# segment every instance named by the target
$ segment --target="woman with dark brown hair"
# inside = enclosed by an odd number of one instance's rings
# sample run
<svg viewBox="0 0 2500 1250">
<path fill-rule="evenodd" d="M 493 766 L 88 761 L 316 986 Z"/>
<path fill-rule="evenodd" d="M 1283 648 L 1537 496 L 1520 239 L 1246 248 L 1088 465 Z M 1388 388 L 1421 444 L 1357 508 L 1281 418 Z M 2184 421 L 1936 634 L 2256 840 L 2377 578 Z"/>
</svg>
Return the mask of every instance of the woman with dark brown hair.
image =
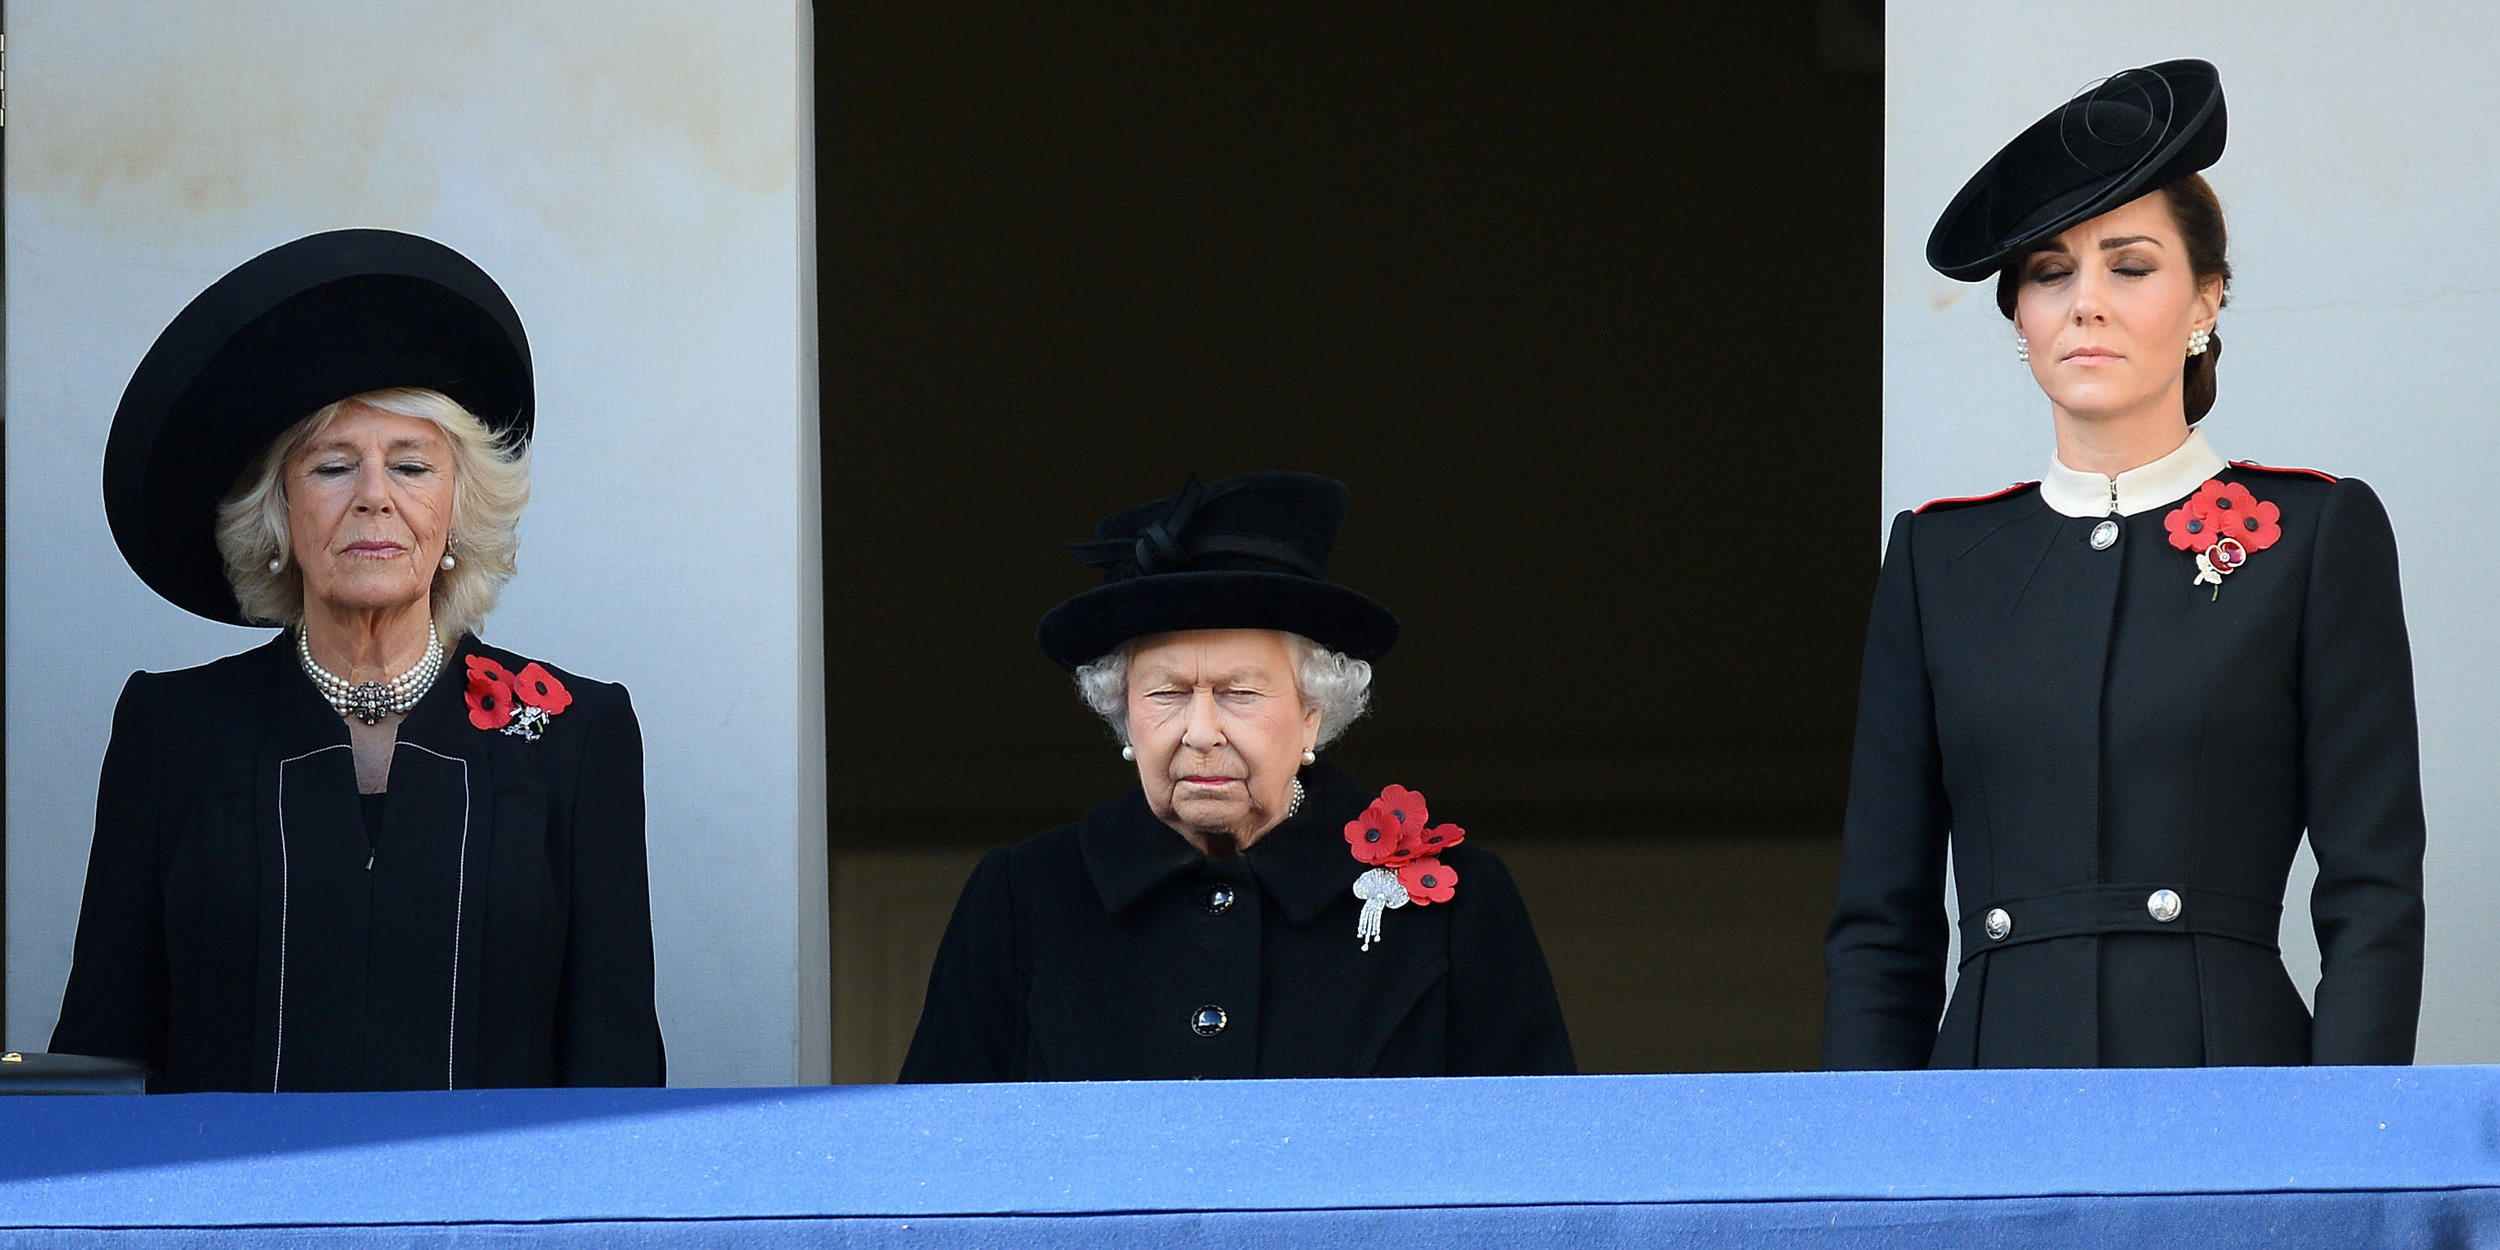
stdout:
<svg viewBox="0 0 2500 1250">
<path fill-rule="evenodd" d="M 1929 263 L 1955 280 L 1995 279 L 2017 352 L 2049 401 L 2055 450 L 2045 479 L 1982 497 L 1938 501 L 1895 519 L 1869 628 L 1839 899 L 1828 935 L 1824 1062 L 1830 1067 L 2133 1066 L 2410 1063 L 2421 986 L 2423 822 L 2411 670 L 2391 526 L 2377 497 L 2361 481 L 2222 459 L 2197 427 L 2217 401 L 2218 317 L 2230 278 L 2221 206 L 2201 174 L 2224 150 L 2224 97 L 2213 65 L 2185 59 L 2120 73 L 2025 130 L 1964 186 L 1929 237 Z M 2305 832 L 2319 867 L 2311 908 L 2322 959 L 2312 1014 L 2290 979 L 2277 948 L 2285 881 Z M 1960 899 L 1961 973 L 1947 1006 L 1947 850 Z"/>
</svg>

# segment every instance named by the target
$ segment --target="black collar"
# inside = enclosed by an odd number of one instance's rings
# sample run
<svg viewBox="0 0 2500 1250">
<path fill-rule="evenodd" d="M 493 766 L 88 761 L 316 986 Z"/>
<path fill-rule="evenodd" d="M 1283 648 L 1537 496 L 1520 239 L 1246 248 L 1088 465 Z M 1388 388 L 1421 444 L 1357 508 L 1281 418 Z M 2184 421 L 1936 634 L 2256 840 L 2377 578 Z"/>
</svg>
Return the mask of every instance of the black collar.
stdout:
<svg viewBox="0 0 2500 1250">
<path fill-rule="evenodd" d="M 1351 884 L 1365 867 L 1349 855 L 1342 831 L 1372 797 L 1340 769 L 1320 763 L 1300 770 L 1307 793 L 1300 811 L 1257 842 L 1240 857 L 1296 926 L 1308 924 L 1340 897 L 1350 897 Z M 1132 789 L 1126 796 L 1092 809 L 1079 823 L 1079 845 L 1090 876 L 1108 911 L 1123 913 L 1157 888 L 1209 862 L 1191 844 L 1152 814 L 1140 789 Z"/>
</svg>

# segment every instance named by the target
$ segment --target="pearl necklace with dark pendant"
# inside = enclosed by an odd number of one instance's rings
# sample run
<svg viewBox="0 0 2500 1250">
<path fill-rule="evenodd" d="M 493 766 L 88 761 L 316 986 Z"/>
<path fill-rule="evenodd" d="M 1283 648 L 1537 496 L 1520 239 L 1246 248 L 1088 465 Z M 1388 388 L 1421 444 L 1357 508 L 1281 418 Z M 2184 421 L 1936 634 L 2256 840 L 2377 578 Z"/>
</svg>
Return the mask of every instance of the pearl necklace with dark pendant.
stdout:
<svg viewBox="0 0 2500 1250">
<path fill-rule="evenodd" d="M 377 682 L 352 683 L 318 665 L 310 652 L 308 638 L 299 626 L 298 635 L 298 655 L 301 666 L 323 697 L 342 717 L 353 716 L 370 727 L 388 715 L 408 712 L 425 695 L 441 671 L 444 655 L 436 629 L 429 621 L 429 642 L 425 654 L 403 674 L 386 684 Z"/>
</svg>

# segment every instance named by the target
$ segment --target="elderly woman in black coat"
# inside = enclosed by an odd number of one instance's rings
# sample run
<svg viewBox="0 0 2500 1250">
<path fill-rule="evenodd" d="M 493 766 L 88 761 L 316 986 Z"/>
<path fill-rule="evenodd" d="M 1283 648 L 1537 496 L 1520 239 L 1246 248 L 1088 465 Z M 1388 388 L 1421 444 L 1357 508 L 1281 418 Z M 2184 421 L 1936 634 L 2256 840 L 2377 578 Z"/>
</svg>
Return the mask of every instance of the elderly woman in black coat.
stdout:
<svg viewBox="0 0 2500 1250">
<path fill-rule="evenodd" d="M 1395 640 L 1397 621 L 1376 602 L 1323 578 L 1347 502 L 1342 485 L 1310 474 L 1261 472 L 1216 482 L 1110 516 L 1077 552 L 1111 579 L 1049 612 L 1039 628 L 1043 650 L 1075 671 L 1080 694 L 1117 735 L 1140 785 L 1070 824 L 987 855 L 966 886 L 935 964 L 921 1021 L 901 1075 L 905 1082 L 1571 1073 L 1574 1062 L 1553 987 L 1521 898 L 1500 861 L 1453 825 L 1433 823 L 1421 797 L 1394 785 L 1377 796 L 1316 756 L 1364 710 L 1373 660 Z"/>
<path fill-rule="evenodd" d="M 52 1049 L 144 1061 L 160 1090 L 351 1090 L 661 1083 L 665 1061 L 654 1009 L 638 726 L 625 692 L 481 643 L 474 633 L 514 570 L 534 405 L 528 349 L 517 315 L 491 277 L 440 243 L 384 230 L 316 234 L 265 253 L 219 281 L 176 317 L 137 369 L 117 414 L 105 457 L 106 510 L 133 571 L 173 604 L 218 622 L 282 626 L 266 645 L 194 669 L 130 677 L 113 718 L 74 958 Z"/>
<path fill-rule="evenodd" d="M 1839 902 L 1829 930 L 1824 1062 L 1834 1067 L 2098 1066 L 2409 1063 L 2422 976 L 2424 827 L 2410 664 L 2391 526 L 2378 498 L 2360 481 L 2223 459 L 2193 425 L 2213 406 L 2228 267 L 2220 205 L 2199 173 L 2222 154 L 2225 112 L 2214 66 L 2177 60 L 2120 74 L 2032 126 L 1969 182 L 1929 238 L 1929 262 L 1957 280 L 1993 278 L 2019 354 L 2049 400 L 2056 448 L 2045 479 L 1983 497 L 1935 502 L 1894 522 L 1869 629 Z M 2312 1016 L 2276 949 L 2287 875 L 2305 830 L 2319 867 L 2311 907 L 2322 959 Z M 1947 837 L 1960 898 L 1961 976 L 1945 1005 Z"/>
</svg>

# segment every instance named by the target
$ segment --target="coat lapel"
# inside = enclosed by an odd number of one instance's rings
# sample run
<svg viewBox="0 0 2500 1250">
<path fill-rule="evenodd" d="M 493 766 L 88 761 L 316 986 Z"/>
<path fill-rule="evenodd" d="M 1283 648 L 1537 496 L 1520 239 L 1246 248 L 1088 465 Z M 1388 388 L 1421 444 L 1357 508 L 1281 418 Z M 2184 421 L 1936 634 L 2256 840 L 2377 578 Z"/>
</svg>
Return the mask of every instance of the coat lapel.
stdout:
<svg viewBox="0 0 2500 1250">
<path fill-rule="evenodd" d="M 1328 906 L 1351 895 L 1352 885 L 1366 867 L 1351 856 L 1341 831 L 1348 813 L 1359 813 L 1368 801 L 1355 781 L 1331 764 L 1306 766 L 1301 772 L 1307 790 L 1302 808 L 1244 853 L 1265 889 L 1282 905 L 1289 920 L 1297 927 L 1309 927 Z"/>
<path fill-rule="evenodd" d="M 444 927 L 445 943 L 416 941 L 405 952 L 383 952 L 374 970 L 377 982 L 399 979 L 384 965 L 403 954 L 420 962 L 449 960 L 452 986 L 449 1084 L 474 1085 L 489 859 L 498 852 L 496 813 L 524 806 L 496 800 L 499 777 L 519 781 L 521 770 L 497 767 L 521 740 L 477 729 L 466 720 L 464 655 L 474 644 L 467 639 L 447 657 L 442 675 L 398 728 L 382 840 L 374 854 L 375 870 L 449 874 L 440 889 L 418 888 L 408 898 L 450 898 L 453 916 L 397 915 L 387 904 L 373 921 L 396 931 Z M 335 917 L 315 916 L 323 904 L 297 888 L 311 866 L 307 857 L 352 854 L 360 871 L 365 859 L 348 727 L 301 673 L 287 633 L 257 651 L 268 711 L 255 784 L 261 890 L 254 1088 L 296 1088 L 317 1076 L 301 1070 L 288 1071 L 288 995 L 302 990 L 306 952 L 297 940 L 318 932 L 336 941 Z M 430 1038 L 442 1017 L 437 1005 L 422 1032 Z M 299 1044 L 308 1021 L 299 1006 L 294 1027 Z M 378 862 L 396 849 L 392 866 Z"/>
<path fill-rule="evenodd" d="M 1202 863 L 1204 857 L 1177 832 L 1164 825 L 1148 807 L 1141 789 L 1132 788 L 1124 797 L 1091 808 L 1080 822 L 1078 838 L 1086 869 L 1108 913 L 1123 914 L 1158 887 Z"/>
<path fill-rule="evenodd" d="M 452 980 L 449 1083 L 460 1088 L 478 1085 L 481 998 L 487 991 L 485 949 L 490 929 L 490 863 L 511 851 L 515 833 L 496 817 L 510 805 L 498 801 L 498 785 L 521 776 L 523 769 L 500 767 L 525 744 L 517 737 L 478 728 L 467 719 L 465 656 L 475 649 L 474 639 L 464 637 L 446 658 L 442 676 L 402 723 L 395 752 L 385 838 L 426 837 L 444 841 L 430 861 L 451 874 L 443 895 L 453 900 L 453 915 L 447 919 L 414 917 L 410 920 L 448 925 Z"/>
<path fill-rule="evenodd" d="M 260 889 L 254 1088 L 276 1090 L 285 1082 L 285 997 L 289 974 L 289 929 L 301 920 L 292 880 L 296 856 L 313 852 L 303 839 L 306 829 L 351 830 L 358 828 L 352 758 L 346 725 L 316 691 L 295 660 L 289 633 L 283 633 L 251 654 L 264 701 L 264 728 L 256 766 L 254 801 Z"/>
</svg>

